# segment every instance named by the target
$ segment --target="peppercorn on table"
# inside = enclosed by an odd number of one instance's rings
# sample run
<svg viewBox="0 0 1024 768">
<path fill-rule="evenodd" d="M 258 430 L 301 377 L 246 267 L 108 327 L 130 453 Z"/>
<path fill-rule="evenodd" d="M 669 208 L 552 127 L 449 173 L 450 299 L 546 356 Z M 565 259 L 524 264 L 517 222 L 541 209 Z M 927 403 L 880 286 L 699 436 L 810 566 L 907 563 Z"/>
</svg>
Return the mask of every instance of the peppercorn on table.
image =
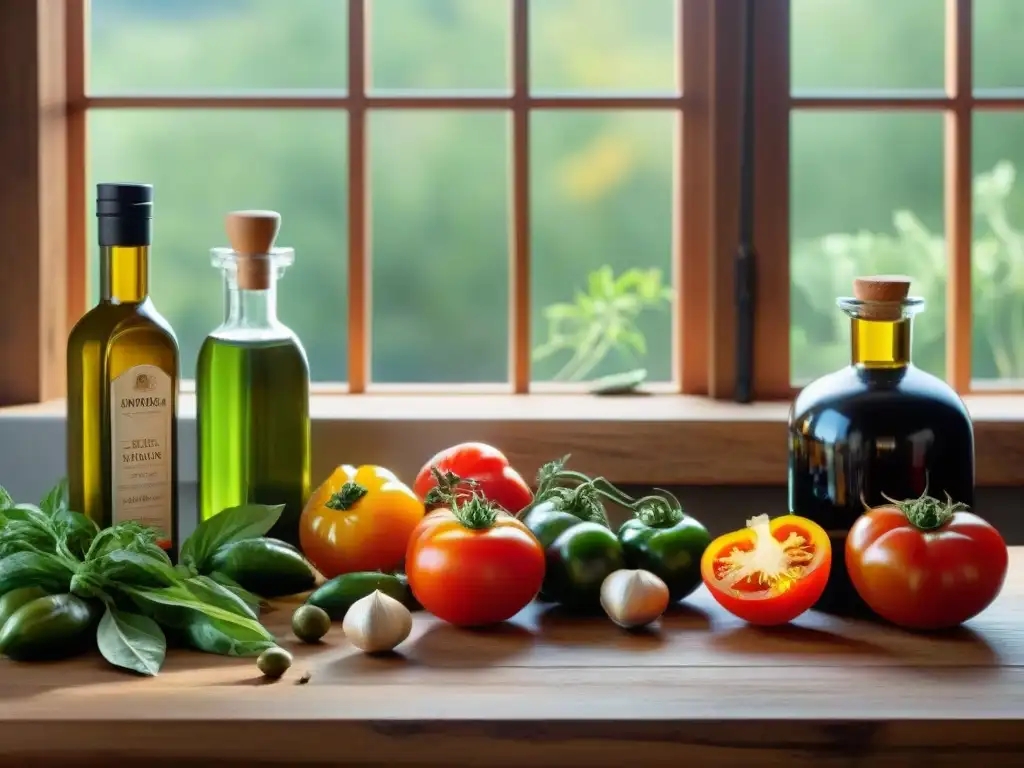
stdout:
<svg viewBox="0 0 1024 768">
<path fill-rule="evenodd" d="M 664 616 L 653 631 L 625 632 L 603 617 L 581 618 L 533 604 L 510 622 L 490 630 L 462 631 L 419 612 L 411 635 L 392 655 L 364 656 L 346 641 L 337 622 L 320 645 L 304 646 L 292 637 L 288 620 L 297 601 L 277 603 L 264 620 L 296 657 L 283 679 L 266 683 L 251 660 L 173 650 L 158 678 L 140 678 L 115 670 L 97 655 L 43 665 L 0 661 L 0 765 L 108 765 L 126 761 L 149 765 L 216 764 L 220 766 L 340 764 L 442 766 L 478 765 L 697 766 L 871 766 L 1024 764 L 1024 548 L 1012 548 L 1009 578 L 997 602 L 962 629 L 939 635 L 917 635 L 886 626 L 807 613 L 791 625 L 769 630 L 749 627 L 720 609 L 703 589 Z"/>
</svg>

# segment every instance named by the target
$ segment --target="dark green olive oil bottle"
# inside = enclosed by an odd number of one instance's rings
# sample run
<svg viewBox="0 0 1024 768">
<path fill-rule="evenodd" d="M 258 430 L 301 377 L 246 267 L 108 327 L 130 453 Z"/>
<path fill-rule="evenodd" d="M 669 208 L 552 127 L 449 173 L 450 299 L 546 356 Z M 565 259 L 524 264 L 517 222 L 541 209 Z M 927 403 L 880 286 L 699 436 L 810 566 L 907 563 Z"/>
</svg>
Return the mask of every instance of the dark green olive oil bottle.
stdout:
<svg viewBox="0 0 1024 768">
<path fill-rule="evenodd" d="M 249 503 L 285 505 L 281 518 L 269 535 L 298 546 L 298 520 L 310 490 L 309 369 L 305 351 L 296 335 L 276 318 L 276 282 L 295 259 L 293 249 L 273 247 L 281 217 L 270 211 L 237 211 L 228 215 L 226 225 L 232 248 L 214 248 L 211 261 L 224 272 L 226 304 L 225 321 L 206 338 L 201 348 L 197 366 L 197 405 L 200 520 L 207 520 L 226 508 Z"/>
</svg>

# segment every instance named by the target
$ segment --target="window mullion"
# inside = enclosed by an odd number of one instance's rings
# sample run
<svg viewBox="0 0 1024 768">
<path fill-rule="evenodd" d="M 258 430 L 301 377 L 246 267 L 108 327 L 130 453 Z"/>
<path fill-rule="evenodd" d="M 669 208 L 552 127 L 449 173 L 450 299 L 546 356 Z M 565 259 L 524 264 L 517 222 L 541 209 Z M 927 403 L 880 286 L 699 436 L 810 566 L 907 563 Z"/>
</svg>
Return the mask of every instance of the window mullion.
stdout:
<svg viewBox="0 0 1024 768">
<path fill-rule="evenodd" d="M 367 152 L 366 121 L 366 95 L 367 27 L 365 21 L 366 0 L 349 0 L 348 31 L 348 79 L 349 101 L 348 142 L 348 384 L 350 393 L 364 393 L 368 384 L 370 364 L 370 262 L 368 227 L 368 205 L 369 187 L 366 170 Z"/>
<path fill-rule="evenodd" d="M 679 0 L 680 85 L 683 99 L 680 104 L 675 190 L 677 195 L 674 228 L 674 312 L 673 321 L 674 379 L 682 393 L 696 395 L 708 393 L 709 333 L 710 232 L 712 203 L 709 193 L 711 187 L 710 138 L 711 110 L 711 4 L 714 0 Z"/>
<path fill-rule="evenodd" d="M 529 32 L 529 0 L 514 0 L 512 11 L 512 58 L 513 80 L 512 117 L 512 200 L 509 343 L 510 347 L 510 369 L 513 391 L 522 394 L 529 392 L 531 375 L 531 285 L 530 177 Z"/>
<path fill-rule="evenodd" d="M 757 256 L 754 339 L 754 395 L 756 399 L 788 399 L 791 394 L 790 335 L 790 23 L 790 0 L 754 0 L 755 94 L 754 117 L 754 239 Z"/>
<path fill-rule="evenodd" d="M 960 393 L 968 392 L 971 384 L 972 328 L 971 254 L 972 248 L 972 76 L 973 0 L 946 0 L 946 91 L 952 101 L 951 108 L 946 111 L 944 139 L 945 147 L 944 181 L 948 280 L 946 298 L 946 344 L 947 380 Z"/>
</svg>

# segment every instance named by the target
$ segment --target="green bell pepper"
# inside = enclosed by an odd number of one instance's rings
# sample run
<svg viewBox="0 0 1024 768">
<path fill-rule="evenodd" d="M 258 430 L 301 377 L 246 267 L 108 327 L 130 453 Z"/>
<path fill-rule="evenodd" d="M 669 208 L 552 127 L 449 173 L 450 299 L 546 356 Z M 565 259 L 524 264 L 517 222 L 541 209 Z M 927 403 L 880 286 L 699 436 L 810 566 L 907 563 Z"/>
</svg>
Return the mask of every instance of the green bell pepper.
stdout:
<svg viewBox="0 0 1024 768">
<path fill-rule="evenodd" d="M 670 599 L 675 602 L 689 596 L 701 583 L 701 558 L 711 539 L 707 529 L 698 521 L 685 513 L 677 499 L 667 492 L 661 492 L 665 495 L 644 497 L 633 503 L 635 517 L 622 525 L 618 531 L 618 538 L 623 547 L 626 563 L 629 568 L 647 570 L 661 578 L 669 588 Z"/>
</svg>

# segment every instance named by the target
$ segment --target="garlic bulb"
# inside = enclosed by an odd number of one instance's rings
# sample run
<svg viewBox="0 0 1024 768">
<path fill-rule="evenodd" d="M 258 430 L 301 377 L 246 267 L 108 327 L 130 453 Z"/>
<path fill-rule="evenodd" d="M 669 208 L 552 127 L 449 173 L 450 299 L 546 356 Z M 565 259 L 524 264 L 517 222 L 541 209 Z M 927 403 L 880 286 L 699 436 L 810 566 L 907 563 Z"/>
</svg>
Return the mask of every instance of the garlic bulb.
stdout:
<svg viewBox="0 0 1024 768">
<path fill-rule="evenodd" d="M 359 649 L 368 653 L 374 653 L 392 650 L 409 636 L 412 626 L 412 616 L 408 609 L 398 601 L 376 589 L 372 594 L 358 600 L 349 608 L 344 617 L 342 629 L 347 638 Z"/>
<path fill-rule="evenodd" d="M 657 576 L 649 571 L 621 569 L 609 574 L 602 583 L 600 594 L 600 603 L 607 614 L 617 625 L 628 628 L 642 626 L 654 621 L 664 613 L 669 603 L 669 590 L 665 583 Z"/>
</svg>

